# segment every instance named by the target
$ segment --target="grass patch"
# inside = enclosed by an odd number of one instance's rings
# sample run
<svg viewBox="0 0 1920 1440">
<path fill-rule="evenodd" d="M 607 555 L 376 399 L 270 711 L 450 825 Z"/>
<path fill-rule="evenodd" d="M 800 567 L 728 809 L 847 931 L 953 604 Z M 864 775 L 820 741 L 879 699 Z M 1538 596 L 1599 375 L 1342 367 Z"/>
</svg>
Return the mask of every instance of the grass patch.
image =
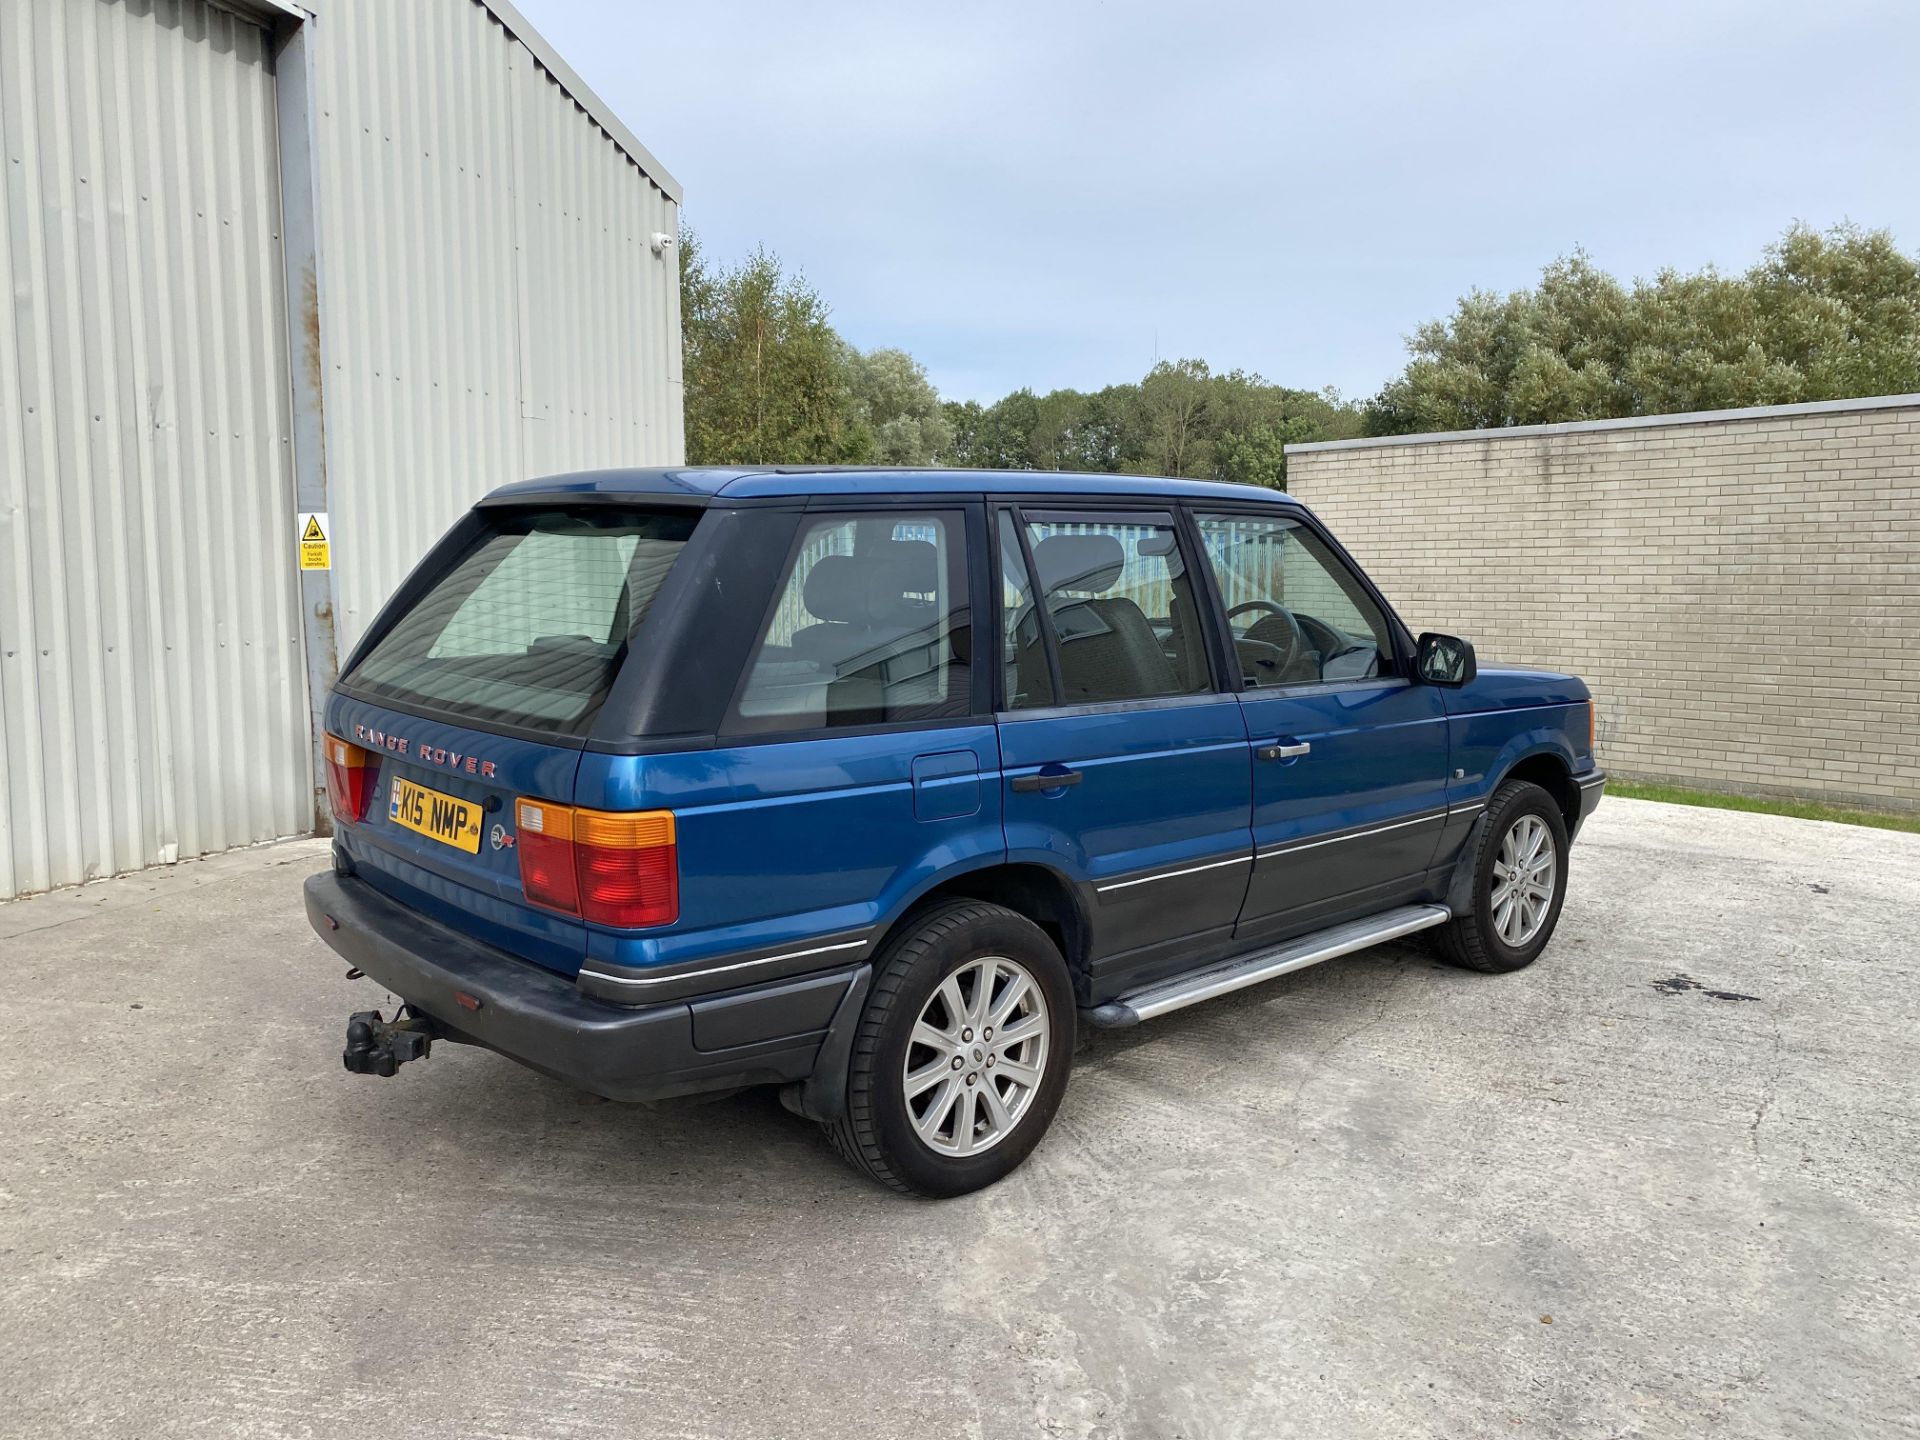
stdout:
<svg viewBox="0 0 1920 1440">
<path fill-rule="evenodd" d="M 1920 833 L 1920 814 L 1868 810 L 1835 806 L 1817 802 L 1718 793 L 1665 784 L 1628 781 L 1609 777 L 1606 788 L 1607 796 L 1675 804 L 1779 815 L 1915 833 Z"/>
</svg>

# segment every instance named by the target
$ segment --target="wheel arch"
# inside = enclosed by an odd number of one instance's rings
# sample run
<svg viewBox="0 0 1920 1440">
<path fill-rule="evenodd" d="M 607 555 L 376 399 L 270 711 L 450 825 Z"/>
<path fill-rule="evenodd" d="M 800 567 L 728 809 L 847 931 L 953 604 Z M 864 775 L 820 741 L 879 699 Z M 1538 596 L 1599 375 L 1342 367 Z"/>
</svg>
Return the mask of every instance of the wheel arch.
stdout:
<svg viewBox="0 0 1920 1440">
<path fill-rule="evenodd" d="M 1059 869 L 1031 861 L 1006 861 L 943 874 L 911 895 L 882 925 L 869 954 L 873 954 L 913 923 L 918 914 L 931 905 L 954 899 L 973 899 L 998 904 L 1033 922 L 1055 943 L 1077 981 L 1084 976 L 1091 951 L 1091 925 L 1086 902 L 1075 882 Z"/>
<path fill-rule="evenodd" d="M 1032 861 L 998 860 L 943 872 L 924 882 L 898 903 L 878 925 L 859 972 L 833 1022 L 812 1074 L 804 1081 L 784 1086 L 781 1101 L 795 1113 L 831 1125 L 847 1116 L 847 1074 L 852 1036 L 873 979 L 872 960 L 896 937 L 911 930 L 929 908 L 954 899 L 974 899 L 1002 905 L 1038 925 L 1062 952 L 1077 991 L 1083 990 L 1092 940 L 1086 902 L 1074 880 L 1054 867 Z"/>
<path fill-rule="evenodd" d="M 1572 758 L 1553 745 L 1543 745 L 1533 749 L 1508 762 L 1489 789 L 1490 794 L 1508 781 L 1519 780 L 1538 785 L 1553 798 L 1571 835 L 1578 823 L 1581 799 L 1578 787 L 1573 783 Z"/>
</svg>

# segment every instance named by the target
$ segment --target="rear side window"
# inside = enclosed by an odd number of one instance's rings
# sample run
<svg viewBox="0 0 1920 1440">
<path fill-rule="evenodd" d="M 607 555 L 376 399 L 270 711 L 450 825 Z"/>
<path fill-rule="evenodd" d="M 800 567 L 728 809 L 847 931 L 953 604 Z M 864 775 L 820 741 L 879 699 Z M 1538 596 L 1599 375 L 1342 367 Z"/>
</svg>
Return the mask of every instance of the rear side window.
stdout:
<svg viewBox="0 0 1920 1440">
<path fill-rule="evenodd" d="M 961 512 L 887 513 L 817 516 L 801 529 L 778 596 L 759 638 L 727 728 L 735 733 L 818 729 L 967 715 L 971 710 L 971 635 L 964 552 L 965 523 Z"/>
<path fill-rule="evenodd" d="M 613 683 L 634 634 L 699 518 L 688 512 L 564 511 L 540 510 L 491 516 L 489 530 L 451 566 L 378 642 L 346 679 L 365 698 L 422 706 L 476 721 L 575 735 L 584 733 Z"/>
<path fill-rule="evenodd" d="M 1003 520 L 1003 569 L 1014 592 L 1003 598 L 1005 626 L 1002 637 L 1010 708 L 1104 703 L 1195 694 L 1211 688 L 1202 629 L 1170 515 L 1159 512 L 1085 517 L 1027 513 L 1025 535 L 1047 624 L 1045 635 L 1037 622 L 1024 560 L 1016 573 L 1004 563 L 1010 546 Z M 1057 661 L 1060 700 L 1054 701 L 1046 644 L 1050 639 Z"/>
</svg>

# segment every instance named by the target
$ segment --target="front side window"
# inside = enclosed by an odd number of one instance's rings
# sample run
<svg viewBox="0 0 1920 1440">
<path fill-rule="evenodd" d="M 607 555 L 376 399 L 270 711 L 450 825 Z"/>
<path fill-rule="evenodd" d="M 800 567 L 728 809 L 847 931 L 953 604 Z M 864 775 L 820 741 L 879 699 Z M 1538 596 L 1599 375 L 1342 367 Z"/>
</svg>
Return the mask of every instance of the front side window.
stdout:
<svg viewBox="0 0 1920 1440">
<path fill-rule="evenodd" d="M 584 733 L 612 685 L 633 636 L 699 519 L 687 511 L 619 512 L 594 509 L 505 512 L 487 517 L 487 530 L 388 630 L 344 680 L 368 699 L 424 706 L 466 719 L 571 735 Z"/>
<path fill-rule="evenodd" d="M 1348 568 L 1314 532 L 1294 518 L 1220 514 L 1195 517 L 1207 557 L 1219 586 L 1245 684 L 1251 687 L 1319 683 L 1370 678 L 1391 672 L 1393 645 L 1387 619 Z"/>
<path fill-rule="evenodd" d="M 964 518 L 959 512 L 907 513 L 890 511 L 812 518 L 802 528 L 775 606 L 759 637 L 728 728 L 736 732 L 804 730 L 961 716 L 971 712 L 970 619 L 965 579 Z"/>
<path fill-rule="evenodd" d="M 1170 517 L 1159 515 L 1076 516 L 1025 515 L 1026 538 L 1040 600 L 1058 656 L 1059 704 L 1073 705 L 1197 694 L 1210 686 L 1198 613 Z M 1055 704 L 1044 639 L 1035 622 L 1023 565 L 1013 592 L 1002 600 L 1010 708 Z"/>
</svg>

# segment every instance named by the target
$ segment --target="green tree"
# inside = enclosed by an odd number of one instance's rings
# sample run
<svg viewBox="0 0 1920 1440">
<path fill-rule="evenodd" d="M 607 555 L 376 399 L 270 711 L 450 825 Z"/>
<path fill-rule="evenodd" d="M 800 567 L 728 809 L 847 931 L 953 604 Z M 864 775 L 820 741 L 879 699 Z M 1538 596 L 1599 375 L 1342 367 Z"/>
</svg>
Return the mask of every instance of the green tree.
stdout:
<svg viewBox="0 0 1920 1440">
<path fill-rule="evenodd" d="M 799 463 L 859 458 L 871 441 L 853 416 L 844 345 L 829 323 L 827 306 L 801 276 L 786 274 L 777 257 L 760 247 L 736 267 L 710 266 L 694 233 L 683 229 L 680 243 L 685 413 L 688 459 L 693 463 Z"/>
<path fill-rule="evenodd" d="M 1446 320 L 1425 323 L 1409 340 L 1410 362 L 1365 408 L 1368 433 L 1386 434 L 1568 421 L 1907 392 L 1920 387 L 1920 261 L 1899 251 L 1888 233 L 1843 225 L 1822 234 L 1796 224 L 1744 276 L 1668 271 L 1625 286 L 1578 252 L 1546 267 L 1537 288 L 1502 295 L 1473 291 Z"/>
<path fill-rule="evenodd" d="M 1285 445 L 1313 441 L 1349 438 L 1361 432 L 1362 416 L 1333 391 L 1311 392 L 1272 385 L 1256 374 L 1233 371 L 1214 377 L 1208 474 L 1217 479 L 1278 488 L 1284 485 L 1286 469 Z"/>
<path fill-rule="evenodd" d="M 1143 457 L 1151 473 L 1169 476 L 1201 476 L 1210 473 L 1212 414 L 1216 388 L 1206 362 L 1193 359 L 1157 363 L 1140 383 L 1138 404 L 1143 441 Z"/>
<path fill-rule="evenodd" d="M 1067 389 L 1053 391 L 1039 401 L 1037 425 L 1031 447 L 1037 468 L 1090 472 L 1117 472 L 1136 464 L 1140 449 L 1138 386 L 1121 383 L 1090 393 Z"/>
<path fill-rule="evenodd" d="M 1031 390 L 1023 388 L 984 408 L 976 402 L 947 402 L 943 411 L 954 431 L 950 448 L 941 458 L 941 463 L 973 468 L 1027 470 L 1036 468 L 1033 456 L 1033 439 L 1040 420 L 1040 403 Z"/>
<path fill-rule="evenodd" d="M 942 411 L 949 425 L 950 439 L 946 451 L 938 458 L 941 464 L 970 468 L 985 468 L 980 458 L 983 444 L 982 433 L 986 410 L 976 401 L 948 401 L 942 401 Z"/>
<path fill-rule="evenodd" d="M 1224 432 L 1213 443 L 1215 478 L 1232 482 L 1276 488 L 1284 488 L 1286 469 L 1285 445 L 1321 438 L 1309 420 L 1297 417 L 1278 422 L 1258 421 L 1244 429 Z"/>
<path fill-rule="evenodd" d="M 852 421 L 871 437 L 865 457 L 876 463 L 921 466 L 932 464 L 953 447 L 953 427 L 923 367 L 902 349 L 880 348 L 863 353 L 848 347 L 842 360 L 849 379 Z"/>
<path fill-rule="evenodd" d="M 1363 415 L 1331 390 L 1313 392 L 1272 385 L 1256 374 L 1236 370 L 1217 375 L 1203 360 L 1185 359 L 1158 364 L 1140 382 L 1111 385 L 1090 393 L 1063 388 L 1038 397 L 1022 389 L 987 407 L 974 402 L 948 402 L 945 409 L 955 435 L 941 462 L 955 465 L 1179 475 L 1275 486 L 1285 482 L 1285 445 L 1305 441 L 1348 438 L 1362 433 Z"/>
</svg>

